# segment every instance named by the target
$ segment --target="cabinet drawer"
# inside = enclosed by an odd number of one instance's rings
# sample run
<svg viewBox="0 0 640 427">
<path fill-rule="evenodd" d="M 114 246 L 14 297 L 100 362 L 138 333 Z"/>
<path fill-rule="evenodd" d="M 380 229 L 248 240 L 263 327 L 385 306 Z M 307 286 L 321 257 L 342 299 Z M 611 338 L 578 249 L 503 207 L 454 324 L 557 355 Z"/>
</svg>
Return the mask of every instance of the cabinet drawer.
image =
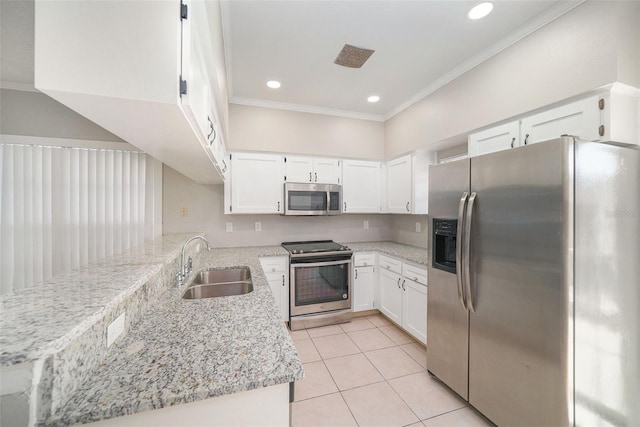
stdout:
<svg viewBox="0 0 640 427">
<path fill-rule="evenodd" d="M 402 261 L 400 260 L 383 255 L 379 255 L 378 264 L 381 269 L 385 269 L 402 275 Z"/>
<path fill-rule="evenodd" d="M 265 258 L 260 258 L 260 262 L 265 273 L 265 274 L 278 272 L 281 273 L 288 273 L 288 261 L 287 257 L 263 257 Z"/>
<path fill-rule="evenodd" d="M 427 285 L 427 280 L 428 276 L 427 269 L 410 264 L 404 262 L 403 267 L 403 276 L 407 279 L 412 280 L 423 285 Z"/>
<path fill-rule="evenodd" d="M 288 281 L 288 273 L 284 272 L 268 272 L 270 273 L 265 273 L 265 275 L 267 279 L 270 283 L 273 282 L 282 283 L 282 282 L 286 284 Z"/>
<path fill-rule="evenodd" d="M 374 266 L 376 261 L 375 260 L 375 253 L 357 253 L 355 254 L 354 255 L 354 265 L 355 267 L 359 267 Z"/>
</svg>

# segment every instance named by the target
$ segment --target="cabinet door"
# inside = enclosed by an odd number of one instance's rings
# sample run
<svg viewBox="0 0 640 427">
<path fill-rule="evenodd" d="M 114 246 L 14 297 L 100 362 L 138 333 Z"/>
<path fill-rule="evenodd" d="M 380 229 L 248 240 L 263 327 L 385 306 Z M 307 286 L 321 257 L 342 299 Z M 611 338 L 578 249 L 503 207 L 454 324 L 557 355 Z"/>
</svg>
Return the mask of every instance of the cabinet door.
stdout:
<svg viewBox="0 0 640 427">
<path fill-rule="evenodd" d="M 313 182 L 314 177 L 313 174 L 313 160 L 311 157 L 293 156 L 286 156 L 285 158 L 286 182 Z"/>
<path fill-rule="evenodd" d="M 403 213 L 407 214 L 412 212 L 412 196 L 413 192 L 412 183 L 412 156 L 409 155 L 387 162 L 387 201 L 389 213 Z"/>
<path fill-rule="evenodd" d="M 427 286 L 420 284 L 409 279 L 403 278 L 402 286 L 403 290 L 402 325 L 404 329 L 420 341 L 425 344 L 427 343 Z"/>
<path fill-rule="evenodd" d="M 598 105 L 599 97 L 595 96 L 586 99 L 574 102 L 539 113 L 522 119 L 521 124 L 521 134 L 520 139 L 522 145 L 534 143 L 557 138 L 565 134 L 577 136 L 582 139 L 595 141 L 600 139 L 599 133 L 600 119 L 600 110 Z"/>
<path fill-rule="evenodd" d="M 343 197 L 343 213 L 379 213 L 381 204 L 380 197 L 380 162 L 365 161 L 345 160 L 343 163 L 343 181 L 342 185 Z"/>
<path fill-rule="evenodd" d="M 230 213 L 283 213 L 283 164 L 281 156 L 255 153 L 234 153 L 230 156 L 232 160 L 231 173 L 231 200 Z"/>
<path fill-rule="evenodd" d="M 269 273 L 266 274 L 270 287 L 278 305 L 279 310 L 282 320 L 286 322 L 289 321 L 289 296 L 288 273 Z"/>
<path fill-rule="evenodd" d="M 402 278 L 399 274 L 383 269 L 379 269 L 379 301 L 378 308 L 390 319 L 400 325 L 402 324 L 402 317 L 401 319 L 403 293 L 401 287 Z"/>
<path fill-rule="evenodd" d="M 468 153 L 470 157 L 481 155 L 513 148 L 519 145 L 519 134 L 520 128 L 519 121 L 514 121 L 469 135 L 468 140 Z"/>
<path fill-rule="evenodd" d="M 313 163 L 313 182 L 331 184 L 339 184 L 341 175 L 340 160 L 328 158 L 314 158 Z"/>
<path fill-rule="evenodd" d="M 355 267 L 354 272 L 353 306 L 353 312 L 372 309 L 374 308 L 375 292 L 375 282 L 374 267 Z"/>
</svg>

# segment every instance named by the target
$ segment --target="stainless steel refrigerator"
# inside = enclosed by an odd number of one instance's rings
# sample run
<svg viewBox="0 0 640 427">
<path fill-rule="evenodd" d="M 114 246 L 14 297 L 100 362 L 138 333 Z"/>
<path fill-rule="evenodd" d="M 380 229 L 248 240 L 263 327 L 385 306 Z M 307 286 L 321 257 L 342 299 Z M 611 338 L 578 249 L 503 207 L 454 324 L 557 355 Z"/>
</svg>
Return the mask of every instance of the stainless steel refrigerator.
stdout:
<svg viewBox="0 0 640 427">
<path fill-rule="evenodd" d="M 430 167 L 429 202 L 431 225 L 428 302 L 428 370 L 498 426 L 631 426 L 640 424 L 640 156 L 636 146 L 588 142 L 563 138 Z"/>
</svg>

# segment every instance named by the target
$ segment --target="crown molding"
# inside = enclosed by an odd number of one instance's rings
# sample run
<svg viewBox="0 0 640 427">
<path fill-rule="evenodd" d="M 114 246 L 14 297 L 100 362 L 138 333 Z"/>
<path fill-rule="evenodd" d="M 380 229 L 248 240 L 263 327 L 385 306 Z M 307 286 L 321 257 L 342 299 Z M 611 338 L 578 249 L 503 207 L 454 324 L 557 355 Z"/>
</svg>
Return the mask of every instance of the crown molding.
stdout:
<svg viewBox="0 0 640 427">
<path fill-rule="evenodd" d="M 309 105 L 284 103 L 257 99 L 237 97 L 231 97 L 229 101 L 232 104 L 251 106 L 292 111 L 341 117 L 347 118 L 364 120 L 380 122 L 384 122 L 384 116 L 380 115 L 371 114 L 334 109 Z"/>
<path fill-rule="evenodd" d="M 220 1 L 221 28 L 222 32 L 224 56 L 225 60 L 225 65 L 227 93 L 230 100 L 233 96 L 232 59 L 231 54 L 232 50 L 231 33 L 231 22 L 230 1 Z"/>
<path fill-rule="evenodd" d="M 563 1 L 550 8 L 523 27 L 486 49 L 476 55 L 444 75 L 404 102 L 384 115 L 385 121 L 393 117 L 446 85 L 462 75 L 523 39 L 551 22 L 567 13 L 586 1 L 587 0 L 578 0 L 574 1 Z"/>
</svg>

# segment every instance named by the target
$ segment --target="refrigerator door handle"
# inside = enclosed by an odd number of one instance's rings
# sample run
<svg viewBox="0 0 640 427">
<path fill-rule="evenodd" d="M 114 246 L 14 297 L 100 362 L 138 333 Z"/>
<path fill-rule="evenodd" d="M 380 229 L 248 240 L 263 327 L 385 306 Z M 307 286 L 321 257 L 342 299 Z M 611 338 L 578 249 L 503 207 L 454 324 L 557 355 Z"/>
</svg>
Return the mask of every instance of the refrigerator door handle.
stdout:
<svg viewBox="0 0 640 427">
<path fill-rule="evenodd" d="M 462 266 L 463 262 L 462 255 L 462 246 L 463 238 L 462 240 L 463 232 L 463 223 L 465 215 L 466 206 L 469 195 L 468 192 L 464 192 L 459 202 L 458 219 L 456 234 L 458 243 L 456 246 L 456 274 L 458 297 L 460 304 L 465 311 L 468 310 L 464 299 L 463 284 L 463 270 Z"/>
<path fill-rule="evenodd" d="M 466 298 L 468 309 L 473 313 L 475 313 L 475 309 L 473 301 L 472 282 L 470 274 L 470 254 L 471 232 L 471 226 L 473 215 L 473 208 L 477 193 L 473 192 L 469 198 L 464 226 L 463 244 L 464 248 L 463 256 L 464 260 L 463 271 L 464 269 L 464 280 L 466 291 Z"/>
</svg>

